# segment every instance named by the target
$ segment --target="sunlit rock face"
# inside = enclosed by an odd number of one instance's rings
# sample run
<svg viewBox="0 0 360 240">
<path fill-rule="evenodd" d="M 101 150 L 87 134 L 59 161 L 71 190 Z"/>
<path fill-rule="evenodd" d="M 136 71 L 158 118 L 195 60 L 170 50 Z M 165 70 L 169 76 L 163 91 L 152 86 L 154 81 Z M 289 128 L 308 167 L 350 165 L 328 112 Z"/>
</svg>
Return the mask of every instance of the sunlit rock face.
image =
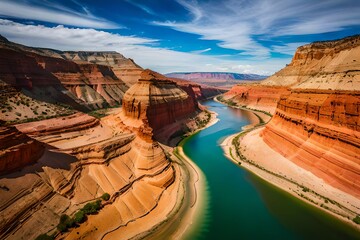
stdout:
<svg viewBox="0 0 360 240">
<path fill-rule="evenodd" d="M 355 36 L 333 41 L 317 42 L 302 46 L 298 48 L 290 64 L 261 83 L 265 85 L 290 86 L 294 88 L 302 88 L 330 90 L 360 90 L 360 73 L 359 69 L 360 61 L 360 36 Z"/>
<path fill-rule="evenodd" d="M 176 122 L 176 121 L 190 116 L 198 110 L 195 100 L 192 98 L 174 82 L 167 79 L 165 77 L 150 70 L 145 70 L 141 75 L 141 77 L 138 82 L 129 89 L 125 94 L 123 100 L 123 112 L 125 116 L 136 121 L 139 128 L 142 124 L 150 126 L 154 133 L 169 124 Z"/>
<path fill-rule="evenodd" d="M 294 84 L 291 89 L 291 93 L 281 96 L 274 116 L 261 134 L 265 142 L 274 149 L 290 160 L 320 177 L 330 184 L 342 190 L 360 198 L 360 108 L 360 74 L 360 41 L 358 36 L 335 41 L 310 44 L 299 48 L 295 55 L 291 64 L 268 79 L 264 83 L 273 83 L 283 81 Z"/>
</svg>

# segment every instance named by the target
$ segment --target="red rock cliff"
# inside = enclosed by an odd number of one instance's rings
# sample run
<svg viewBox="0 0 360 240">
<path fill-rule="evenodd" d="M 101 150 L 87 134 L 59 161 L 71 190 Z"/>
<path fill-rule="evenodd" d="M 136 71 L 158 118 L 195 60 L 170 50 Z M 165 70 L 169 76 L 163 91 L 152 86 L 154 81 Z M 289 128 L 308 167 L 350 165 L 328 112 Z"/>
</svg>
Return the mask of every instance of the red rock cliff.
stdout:
<svg viewBox="0 0 360 240">
<path fill-rule="evenodd" d="M 356 36 L 332 42 L 324 42 L 307 45 L 299 48 L 290 65 L 279 72 L 282 74 L 291 72 L 292 78 L 301 79 L 299 83 L 293 86 L 290 94 L 282 95 L 276 109 L 276 113 L 261 134 L 265 142 L 275 150 L 290 160 L 313 173 L 335 187 L 360 198 L 360 93 L 359 88 L 360 56 L 359 51 L 360 37 Z M 269 79 L 281 79 L 276 74 Z M 353 86 L 351 90 L 348 89 Z"/>
<path fill-rule="evenodd" d="M 34 163 L 41 157 L 44 152 L 45 148 L 43 144 L 35 140 L 20 132 L 14 127 L 0 127 L 0 174 L 7 174 L 15 170 L 21 169 L 27 165 Z"/>
<path fill-rule="evenodd" d="M 163 76 L 149 70 L 145 70 L 141 75 L 141 79 L 126 92 L 123 99 L 123 112 L 125 116 L 140 122 L 140 124 L 149 125 L 156 136 L 157 131 L 169 124 L 176 122 L 176 121 L 190 116 L 195 113 L 198 109 L 196 104 L 196 100 L 192 98 L 175 83 L 167 79 Z"/>
<path fill-rule="evenodd" d="M 312 172 L 334 186 L 360 198 L 360 119 L 359 115 L 360 109 L 360 92 L 337 92 L 313 90 L 295 90 L 288 96 L 281 97 L 276 113 L 265 129 L 262 133 L 262 137 L 267 144 L 287 158 L 302 167 Z"/>
</svg>

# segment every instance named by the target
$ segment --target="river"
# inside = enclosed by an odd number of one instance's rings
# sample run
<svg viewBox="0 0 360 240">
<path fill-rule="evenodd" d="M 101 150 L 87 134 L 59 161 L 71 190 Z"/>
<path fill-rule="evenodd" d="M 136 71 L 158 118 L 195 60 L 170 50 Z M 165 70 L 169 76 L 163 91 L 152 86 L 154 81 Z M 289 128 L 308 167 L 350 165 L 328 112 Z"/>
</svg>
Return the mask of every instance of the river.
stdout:
<svg viewBox="0 0 360 240">
<path fill-rule="evenodd" d="M 216 124 L 186 139 L 183 146 L 185 154 L 194 161 L 205 174 L 207 182 L 207 197 L 208 201 L 206 213 L 201 219 L 200 227 L 191 239 L 328 239 L 360 239 L 359 232 L 332 216 L 300 200 L 264 181 L 251 173 L 228 160 L 224 155 L 222 149 L 219 145 L 225 137 L 241 131 L 241 127 L 249 124 L 249 112 L 230 108 L 212 100 L 201 103 L 212 111 L 216 112 L 220 121 Z"/>
</svg>

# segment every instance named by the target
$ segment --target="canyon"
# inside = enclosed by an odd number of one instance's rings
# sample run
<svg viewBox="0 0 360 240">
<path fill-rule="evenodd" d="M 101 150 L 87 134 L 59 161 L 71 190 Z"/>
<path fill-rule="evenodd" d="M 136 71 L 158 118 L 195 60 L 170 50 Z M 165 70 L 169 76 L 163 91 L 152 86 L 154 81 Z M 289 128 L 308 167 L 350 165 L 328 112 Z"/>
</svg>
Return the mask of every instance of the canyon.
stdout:
<svg viewBox="0 0 360 240">
<path fill-rule="evenodd" d="M 290 64 L 265 80 L 239 84 L 226 91 L 206 84 L 216 78 L 222 84 L 240 77 L 234 74 L 216 73 L 184 73 L 165 76 L 149 69 L 143 69 L 132 60 L 117 52 L 67 51 L 29 47 L 11 42 L 0 36 L 0 125 L 0 238 L 13 239 L 31 239 L 45 233 L 59 239 L 120 239 L 154 237 L 154 229 L 174 234 L 165 228 L 173 222 L 188 230 L 193 221 L 182 223 L 185 213 L 195 211 L 200 193 L 201 172 L 189 161 L 180 157 L 173 147 L 187 134 L 191 134 L 214 121 L 215 115 L 197 102 L 224 93 L 217 99 L 231 106 L 251 110 L 241 114 L 252 123 L 258 118 L 260 123 L 245 127 L 240 137 L 231 136 L 229 159 L 237 152 L 242 166 L 251 163 L 250 169 L 265 169 L 274 177 L 296 184 L 296 189 L 284 185 L 283 189 L 301 197 L 313 194 L 309 201 L 316 205 L 325 200 L 321 207 L 347 220 L 356 216 L 360 207 L 360 125 L 360 36 L 355 36 L 334 41 L 316 42 L 298 48 Z M 62 220 L 72 218 L 71 224 Z M 255 76 L 243 75 L 250 80 Z M 82 213 L 83 219 L 75 221 Z M 89 213 L 89 207 L 97 209 Z"/>
<path fill-rule="evenodd" d="M 151 234 L 151 229 L 161 227 L 178 214 L 188 208 L 187 199 L 195 197 L 195 173 L 186 161 L 177 158 L 166 144 L 179 141 L 184 133 L 195 130 L 211 119 L 211 115 L 198 104 L 198 100 L 212 97 L 224 91 L 218 89 L 181 80 L 174 80 L 147 69 L 143 69 L 133 61 L 115 52 L 66 52 L 50 49 L 32 48 L 10 42 L 2 37 L 0 41 L 1 118 L 0 181 L 0 219 L 0 238 L 15 239 L 33 239 L 42 234 L 48 234 L 60 239 L 128 238 Z M 100 203 L 101 209 L 95 215 L 89 214 L 75 227 L 60 224 L 63 218 L 74 219 L 89 206 Z"/>
</svg>

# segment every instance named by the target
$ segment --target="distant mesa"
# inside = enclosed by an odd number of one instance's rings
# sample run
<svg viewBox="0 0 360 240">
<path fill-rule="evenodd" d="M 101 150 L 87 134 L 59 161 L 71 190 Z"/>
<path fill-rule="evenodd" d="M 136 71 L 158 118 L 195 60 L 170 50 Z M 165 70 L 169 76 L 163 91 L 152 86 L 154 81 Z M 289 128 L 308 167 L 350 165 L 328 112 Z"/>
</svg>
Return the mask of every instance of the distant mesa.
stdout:
<svg viewBox="0 0 360 240">
<path fill-rule="evenodd" d="M 252 74 L 230 73 L 232 72 L 173 72 L 175 73 L 171 73 L 165 74 L 165 76 L 170 77 L 185 79 L 189 80 L 200 79 L 209 79 L 238 80 L 260 80 L 264 79 L 269 76 L 262 75 Z"/>
<path fill-rule="evenodd" d="M 165 74 L 165 76 L 173 78 L 178 78 L 193 81 L 200 84 L 205 84 L 210 86 L 217 87 L 229 88 L 234 85 L 239 83 L 239 81 L 247 81 L 245 82 L 254 81 L 264 80 L 267 76 L 260 75 L 254 74 L 245 74 L 225 72 L 175 72 L 171 73 Z"/>
</svg>

